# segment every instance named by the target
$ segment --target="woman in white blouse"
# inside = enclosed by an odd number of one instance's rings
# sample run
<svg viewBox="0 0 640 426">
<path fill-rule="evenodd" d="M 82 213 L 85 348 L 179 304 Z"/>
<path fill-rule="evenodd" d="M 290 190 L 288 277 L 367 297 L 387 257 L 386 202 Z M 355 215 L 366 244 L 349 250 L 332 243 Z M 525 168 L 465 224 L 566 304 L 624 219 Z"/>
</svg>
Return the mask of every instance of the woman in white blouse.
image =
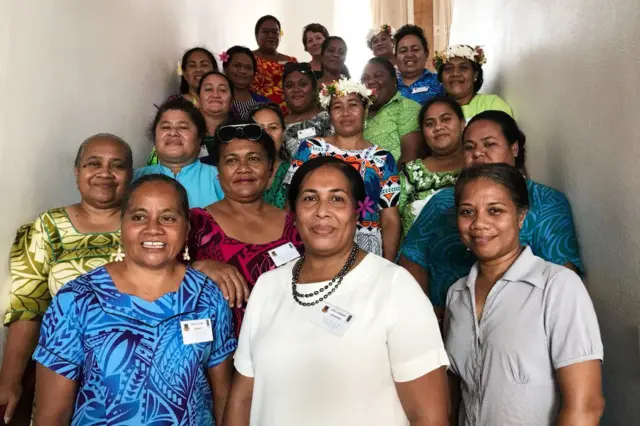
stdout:
<svg viewBox="0 0 640 426">
<path fill-rule="evenodd" d="M 598 425 L 604 403 L 601 386 L 601 365 L 603 350 L 596 314 L 588 294 L 578 275 L 568 268 L 548 262 L 534 255 L 529 247 L 521 246 L 519 234 L 529 207 L 527 184 L 520 171 L 511 165 L 495 163 L 476 166 L 463 170 L 458 179 L 455 191 L 458 229 L 463 242 L 478 259 L 468 276 L 457 281 L 448 291 L 444 324 L 445 343 L 451 362 L 454 409 L 458 399 L 456 393 L 461 391 L 459 425 L 592 426 Z"/>
<path fill-rule="evenodd" d="M 332 157 L 318 157 L 303 164 L 294 176 L 290 187 L 289 200 L 305 249 L 304 257 L 260 276 L 249 300 L 235 358 L 236 374 L 224 418 L 224 426 L 323 426 L 330 425 L 431 426 L 448 424 L 449 404 L 446 376 L 448 362 L 432 306 L 414 279 L 405 270 L 382 258 L 360 250 L 354 241 L 357 219 L 365 197 L 364 184 L 357 171 L 345 162 Z M 288 253 L 273 253 L 277 257 L 288 258 Z"/>
</svg>

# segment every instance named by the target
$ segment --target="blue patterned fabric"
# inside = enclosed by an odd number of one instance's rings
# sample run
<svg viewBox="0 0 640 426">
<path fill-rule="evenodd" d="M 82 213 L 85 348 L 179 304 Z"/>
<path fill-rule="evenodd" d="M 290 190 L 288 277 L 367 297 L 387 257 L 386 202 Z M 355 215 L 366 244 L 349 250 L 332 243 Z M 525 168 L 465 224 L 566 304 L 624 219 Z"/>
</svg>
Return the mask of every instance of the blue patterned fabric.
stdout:
<svg viewBox="0 0 640 426">
<path fill-rule="evenodd" d="M 436 74 L 426 69 L 425 69 L 422 75 L 419 79 L 409 86 L 404 83 L 399 72 L 397 74 L 397 82 L 398 90 L 403 97 L 410 99 L 423 105 L 430 99 L 436 96 L 442 95 L 446 95 L 446 93 Z"/>
<path fill-rule="evenodd" d="M 424 268 L 429 274 L 429 297 L 435 306 L 444 307 L 448 288 L 462 277 L 467 276 L 476 259 L 471 252 L 466 249 L 459 236 L 454 205 L 454 188 L 445 188 L 434 195 L 424 208 L 409 231 L 400 249 L 400 255 Z M 583 266 L 579 253 L 579 248 L 570 206 L 564 194 L 554 189 L 527 179 L 530 207 L 520 233 L 521 244 L 530 246 L 535 255 L 555 264 L 564 265 L 570 262 L 583 272 Z"/>
<path fill-rule="evenodd" d="M 69 379 L 77 381 L 79 386 L 71 425 L 184 425 L 194 426 L 214 424 L 211 390 L 207 379 L 206 370 L 220 364 L 237 348 L 237 341 L 233 333 L 231 312 L 220 291 L 212 281 L 198 271 L 188 268 L 178 291 L 166 294 L 153 302 L 119 292 L 106 269 L 101 267 L 67 284 L 53 300 L 43 320 L 40 339 L 33 359 L 53 371 Z M 188 345 L 183 344 L 180 321 L 210 318 L 214 341 Z"/>
</svg>

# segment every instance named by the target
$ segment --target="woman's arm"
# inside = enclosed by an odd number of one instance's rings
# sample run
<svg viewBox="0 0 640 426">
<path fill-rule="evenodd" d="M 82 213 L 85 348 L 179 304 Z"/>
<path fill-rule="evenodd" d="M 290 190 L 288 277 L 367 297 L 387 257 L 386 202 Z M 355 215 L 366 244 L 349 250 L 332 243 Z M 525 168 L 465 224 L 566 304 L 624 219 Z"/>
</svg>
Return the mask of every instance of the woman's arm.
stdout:
<svg viewBox="0 0 640 426">
<path fill-rule="evenodd" d="M 8 328 L 8 335 L 4 350 L 4 355 L 0 372 L 0 406 L 6 405 L 6 410 L 4 416 L 5 423 L 9 422 L 13 416 L 16 406 L 20 399 L 22 392 L 22 379 L 28 363 L 37 345 L 41 322 L 38 320 L 29 321 L 21 320 L 10 324 Z"/>
<path fill-rule="evenodd" d="M 460 378 L 449 372 L 447 375 L 449 386 L 450 399 L 451 403 L 450 426 L 457 426 L 458 422 L 459 408 L 461 400 Z"/>
<path fill-rule="evenodd" d="M 603 413 L 605 403 L 602 393 L 601 360 L 591 360 L 570 365 L 556 370 L 562 398 L 562 406 L 557 421 L 557 426 L 597 426 Z"/>
<path fill-rule="evenodd" d="M 192 263 L 191 266 L 209 277 L 218 287 L 221 291 L 225 300 L 227 301 L 230 307 L 241 307 L 244 302 L 248 301 L 250 290 L 248 285 L 245 279 L 235 266 L 213 260 L 197 260 Z"/>
<path fill-rule="evenodd" d="M 38 363 L 36 369 L 36 405 L 34 426 L 68 426 L 71 422 L 77 389 L 77 382 L 60 375 Z"/>
<path fill-rule="evenodd" d="M 397 392 L 404 410 L 410 422 L 410 426 L 445 426 L 449 425 L 450 406 L 449 395 L 447 387 L 446 367 L 441 367 L 417 379 L 408 382 L 396 383 Z"/>
<path fill-rule="evenodd" d="M 382 239 L 382 252 L 385 259 L 395 262 L 400 242 L 401 230 L 401 223 L 398 206 L 386 208 L 381 210 L 380 216 Z"/>
<path fill-rule="evenodd" d="M 254 378 L 244 376 L 240 373 L 236 372 L 223 419 L 222 426 L 249 426 L 250 412 L 253 393 Z"/>
<path fill-rule="evenodd" d="M 425 143 L 422 135 L 420 131 L 415 131 L 408 133 L 401 137 L 401 155 L 399 160 L 398 158 L 398 165 L 401 166 L 416 159 L 421 158 L 425 155 Z"/>
<path fill-rule="evenodd" d="M 227 401 L 231 386 L 233 364 L 232 360 L 234 356 L 229 356 L 221 363 L 214 367 L 207 369 L 208 376 L 213 395 L 214 413 L 216 425 L 221 425 Z"/>
</svg>

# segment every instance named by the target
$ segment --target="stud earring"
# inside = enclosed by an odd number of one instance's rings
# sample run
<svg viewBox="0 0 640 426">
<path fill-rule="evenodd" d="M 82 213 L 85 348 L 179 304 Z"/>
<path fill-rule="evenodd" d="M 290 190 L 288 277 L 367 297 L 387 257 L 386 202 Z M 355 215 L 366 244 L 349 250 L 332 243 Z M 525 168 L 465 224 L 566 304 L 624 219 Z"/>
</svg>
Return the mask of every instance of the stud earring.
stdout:
<svg viewBox="0 0 640 426">
<path fill-rule="evenodd" d="M 111 255 L 112 258 L 114 262 L 119 262 L 123 261 L 125 257 L 125 253 L 123 253 L 122 248 L 121 246 L 118 246 L 117 252 Z"/>
<path fill-rule="evenodd" d="M 185 246 L 185 249 L 183 255 L 183 259 L 186 261 L 190 261 L 191 258 L 190 257 L 189 253 L 188 246 Z"/>
</svg>

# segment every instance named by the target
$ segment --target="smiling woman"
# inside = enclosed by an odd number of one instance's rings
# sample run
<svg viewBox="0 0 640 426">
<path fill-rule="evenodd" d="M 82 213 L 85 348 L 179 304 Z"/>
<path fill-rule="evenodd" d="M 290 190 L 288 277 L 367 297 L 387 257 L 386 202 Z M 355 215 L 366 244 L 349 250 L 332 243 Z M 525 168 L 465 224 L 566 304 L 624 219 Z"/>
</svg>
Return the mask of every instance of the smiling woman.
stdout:
<svg viewBox="0 0 640 426">
<path fill-rule="evenodd" d="M 236 374 L 225 414 L 225 426 L 371 425 L 400 426 L 408 425 L 411 418 L 417 424 L 445 425 L 448 417 L 448 397 L 445 367 L 448 363 L 433 311 L 427 299 L 408 273 L 393 263 L 364 251 L 354 241 L 358 226 L 359 210 L 366 197 L 365 185 L 354 166 L 335 158 L 326 156 L 312 159 L 300 167 L 292 179 L 289 198 L 305 248 L 305 255 L 298 260 L 261 276 L 249 302 L 235 357 Z"/>
<path fill-rule="evenodd" d="M 414 25 L 405 25 L 398 30 L 394 36 L 395 52 L 399 72 L 398 81 L 398 88 L 402 95 L 419 103 L 423 104 L 432 97 L 445 94 L 444 90 L 436 75 L 430 71 L 426 69 L 426 63 L 429 52 L 427 41 L 424 35 L 423 29 Z"/>
<path fill-rule="evenodd" d="M 191 230 L 189 238 L 189 251 L 195 267 L 213 278 L 221 288 L 233 310 L 237 334 L 241 326 L 244 313 L 244 303 L 260 275 L 297 257 L 301 244 L 292 215 L 265 202 L 264 193 L 270 181 L 276 156 L 275 142 L 262 127 L 254 122 L 238 120 L 219 128 L 217 135 L 219 141 L 217 157 L 221 185 L 225 192 L 225 198 L 204 208 L 191 209 Z M 256 121 L 267 118 L 256 116 Z"/>
<path fill-rule="evenodd" d="M 122 254 L 118 261 L 99 268 L 66 285 L 54 299 L 43 321 L 42 334 L 34 358 L 38 363 L 35 424 L 66 425 L 103 424 L 109 420 L 122 424 L 143 424 L 163 422 L 168 418 L 194 424 L 221 424 L 231 377 L 231 357 L 238 343 L 233 335 L 231 313 L 217 287 L 203 274 L 180 263 L 177 258 L 184 249 L 189 228 L 187 193 L 177 181 L 163 175 L 149 175 L 135 182 L 124 199 L 121 210 L 122 230 Z M 114 374 L 123 380 L 110 381 Z M 109 393 L 113 398 L 102 398 Z"/>
<path fill-rule="evenodd" d="M 207 129 L 205 120 L 200 111 L 189 102 L 183 99 L 176 99 L 163 104 L 158 110 L 150 129 L 150 133 L 155 141 L 154 147 L 159 160 L 158 164 L 143 167 L 135 171 L 134 180 L 149 174 L 162 174 L 176 179 L 186 188 L 189 198 L 190 206 L 203 207 L 224 197 L 224 194 L 220 186 L 216 167 L 202 163 L 198 158 L 201 151 L 202 142 Z M 211 105 L 215 103 L 207 98 L 207 105 Z M 224 97 L 213 94 L 211 97 Z M 213 109 L 214 106 L 206 106 Z"/>
<path fill-rule="evenodd" d="M 8 328 L 8 336 L 0 373 L 0 405 L 7 405 L 5 418 L 11 418 L 21 393 L 21 379 L 38 340 L 41 320 L 50 304 L 53 296 L 65 285 L 79 276 L 111 261 L 120 243 L 120 210 L 125 190 L 132 177 L 132 156 L 130 146 L 117 136 L 109 134 L 97 134 L 86 139 L 80 146 L 74 164 L 77 185 L 81 199 L 80 203 L 62 208 L 55 208 L 39 215 L 34 222 L 19 229 L 11 250 L 10 267 L 12 286 L 9 305 L 3 322 Z"/>
<path fill-rule="evenodd" d="M 328 108 L 336 135 L 323 138 L 310 138 L 301 142 L 285 180 L 286 185 L 290 183 L 297 169 L 310 159 L 322 156 L 332 156 L 347 161 L 357 169 L 367 188 L 367 197 L 358 207 L 359 217 L 356 238 L 361 248 L 391 260 L 395 259 L 400 237 L 400 220 L 397 205 L 400 191 L 396 161 L 388 151 L 367 141 L 363 135 L 366 109 L 372 101 L 371 92 L 361 82 L 342 79 L 321 90 L 321 103 Z"/>
<path fill-rule="evenodd" d="M 245 46 L 233 46 L 225 52 L 226 56 L 223 62 L 223 69 L 233 86 L 233 101 L 232 106 L 233 110 L 232 114 L 236 117 L 248 120 L 251 109 L 260 104 L 268 103 L 270 101 L 265 97 L 250 91 L 250 86 L 253 80 L 257 66 L 257 62 L 252 51 Z"/>
<path fill-rule="evenodd" d="M 255 37 L 259 48 L 253 52 L 256 58 L 257 67 L 251 88 L 253 92 L 266 97 L 271 101 L 283 107 L 283 112 L 286 112 L 286 105 L 282 93 L 282 77 L 284 64 L 288 62 L 297 62 L 297 58 L 278 53 L 278 49 L 282 35 L 281 25 L 278 19 L 271 15 L 267 15 L 260 18 L 257 22 L 255 28 Z"/>
</svg>

